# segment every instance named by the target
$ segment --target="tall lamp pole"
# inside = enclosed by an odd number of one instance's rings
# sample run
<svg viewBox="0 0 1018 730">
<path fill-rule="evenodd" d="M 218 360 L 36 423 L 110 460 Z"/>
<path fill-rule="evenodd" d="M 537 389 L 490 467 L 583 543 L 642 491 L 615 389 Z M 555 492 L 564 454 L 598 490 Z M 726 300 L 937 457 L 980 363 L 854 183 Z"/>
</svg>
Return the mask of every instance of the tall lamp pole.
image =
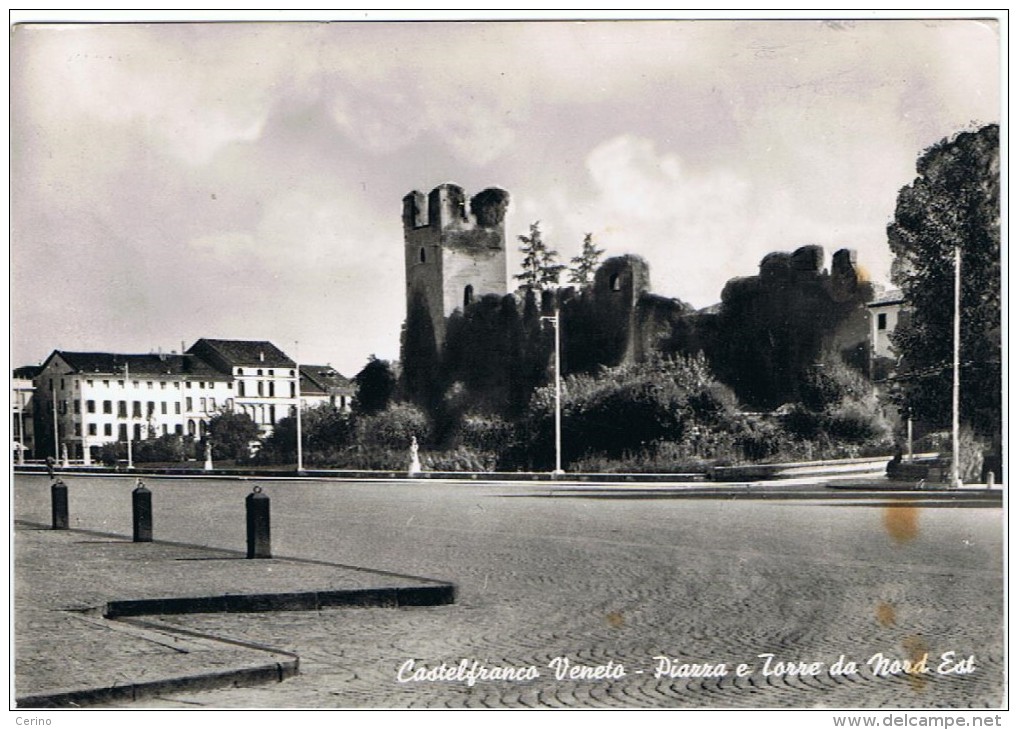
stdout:
<svg viewBox="0 0 1018 730">
<path fill-rule="evenodd" d="M 959 459 L 960 453 L 959 424 L 960 420 L 960 328 L 961 313 L 960 309 L 961 289 L 961 247 L 955 244 L 954 251 L 954 306 L 953 329 L 953 372 L 952 395 L 952 456 L 951 483 L 952 487 L 957 488 L 961 486 Z"/>
<path fill-rule="evenodd" d="M 564 472 L 562 468 L 562 457 L 561 438 L 562 434 L 561 411 L 560 328 L 560 311 L 556 295 L 555 312 L 553 316 L 542 317 L 542 320 L 553 322 L 555 335 L 554 344 L 555 408 L 555 468 L 552 475 L 562 475 Z"/>
<path fill-rule="evenodd" d="M 133 469 L 132 440 L 132 429 L 133 425 L 131 411 L 129 408 L 127 411 L 127 425 L 126 429 L 127 443 L 127 469 Z M 130 389 L 129 368 L 129 363 L 125 362 L 125 390 Z M 125 404 L 130 402 L 125 400 Z"/>
<path fill-rule="evenodd" d="M 295 362 L 296 384 L 295 388 L 296 398 L 296 456 L 297 460 L 296 471 L 299 473 L 303 471 L 302 446 L 301 381 L 301 375 L 299 361 L 299 342 L 295 341 L 295 354 L 297 361 Z"/>
</svg>

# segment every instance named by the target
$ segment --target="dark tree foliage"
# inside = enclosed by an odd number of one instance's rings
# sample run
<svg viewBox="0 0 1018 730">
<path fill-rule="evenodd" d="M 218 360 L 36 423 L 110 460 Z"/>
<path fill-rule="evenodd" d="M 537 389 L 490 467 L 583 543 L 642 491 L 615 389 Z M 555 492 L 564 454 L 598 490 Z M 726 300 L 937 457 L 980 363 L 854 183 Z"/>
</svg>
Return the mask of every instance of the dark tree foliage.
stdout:
<svg viewBox="0 0 1018 730">
<path fill-rule="evenodd" d="M 436 339 L 436 335 L 425 297 L 421 292 L 416 292 L 409 303 L 407 317 L 402 335 L 402 348 L 401 361 L 403 365 L 401 376 L 404 392 L 409 399 L 430 411 L 435 409 L 443 394 L 444 388 L 442 371 Z"/>
<path fill-rule="evenodd" d="M 543 240 L 538 221 L 530 225 L 530 236 L 521 235 L 517 237 L 523 245 L 519 249 L 524 255 L 521 273 L 513 277 L 521 282 L 522 288 L 526 291 L 553 288 L 558 285 L 560 275 L 565 266 L 556 263 L 559 253 L 555 250 L 549 249 Z"/>
<path fill-rule="evenodd" d="M 212 417 L 209 422 L 207 432 L 207 438 L 212 442 L 212 454 L 214 459 L 229 459 L 242 460 L 248 458 L 250 454 L 250 443 L 259 439 L 260 433 L 258 426 L 247 414 L 231 411 L 225 411 Z"/>
<path fill-rule="evenodd" d="M 349 443 L 353 428 L 351 416 L 329 404 L 323 404 L 316 407 L 304 410 L 301 415 L 301 428 L 303 436 L 302 448 L 306 459 L 314 454 L 332 451 Z M 283 463 L 291 463 L 296 461 L 296 436 L 297 425 L 295 416 L 287 416 L 277 422 L 270 437 L 265 440 L 259 455 L 262 460 Z"/>
<path fill-rule="evenodd" d="M 388 406 L 396 389 L 397 380 L 391 365 L 388 361 L 379 359 L 372 355 L 366 365 L 354 378 L 356 392 L 353 402 L 353 409 L 356 413 L 371 414 L 385 410 Z"/>
<path fill-rule="evenodd" d="M 600 263 L 604 250 L 597 248 L 593 241 L 593 233 L 586 233 L 584 239 L 583 245 L 580 255 L 571 259 L 570 282 L 586 287 L 593 283 L 594 274 Z"/>
<path fill-rule="evenodd" d="M 889 243 L 895 258 L 892 269 L 892 280 L 900 287 L 912 313 L 896 328 L 892 342 L 903 359 L 898 370 L 899 401 L 914 417 L 936 424 L 947 425 L 951 419 L 954 277 L 954 249 L 961 250 L 961 418 L 978 433 L 999 440 L 1001 430 L 1000 179 L 999 127 L 992 124 L 934 145 L 918 158 L 916 179 L 900 191 L 893 221 L 888 227 Z"/>
<path fill-rule="evenodd" d="M 829 336 L 850 316 L 857 314 L 873 292 L 867 283 L 850 298 L 833 297 L 831 277 L 824 273 L 789 270 L 777 272 L 773 277 L 757 276 L 730 280 L 723 289 L 721 311 L 707 326 L 684 334 L 705 349 L 720 379 L 733 388 L 741 400 L 755 407 L 770 408 L 799 400 L 805 377 L 821 359 Z"/>
<path fill-rule="evenodd" d="M 463 388 L 458 409 L 503 414 L 513 417 L 522 412 L 536 383 L 532 363 L 527 362 L 538 348 L 529 339 L 542 336 L 540 327 L 523 327 L 526 316 L 521 317 L 516 298 L 510 294 L 504 297 L 488 295 L 471 304 L 461 313 L 454 313 L 448 320 L 443 370 L 450 384 L 459 383 Z"/>
</svg>

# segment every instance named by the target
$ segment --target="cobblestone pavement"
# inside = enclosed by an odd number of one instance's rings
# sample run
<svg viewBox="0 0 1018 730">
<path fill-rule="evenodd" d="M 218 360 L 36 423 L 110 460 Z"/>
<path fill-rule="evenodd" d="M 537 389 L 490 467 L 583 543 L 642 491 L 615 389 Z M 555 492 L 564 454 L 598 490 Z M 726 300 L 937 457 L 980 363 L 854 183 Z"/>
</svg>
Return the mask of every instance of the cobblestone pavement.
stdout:
<svg viewBox="0 0 1018 730">
<path fill-rule="evenodd" d="M 303 675 L 273 685 L 167 696 L 144 706 L 271 707 L 999 707 L 1004 700 L 1002 514 L 1000 507 L 838 493 L 827 500 L 633 499 L 572 495 L 544 486 L 280 482 L 264 485 L 272 500 L 273 553 L 450 580 L 459 586 L 457 604 L 444 607 L 162 617 L 182 627 L 297 652 Z M 251 486 L 239 482 L 152 479 L 157 537 L 234 549 L 244 544 L 243 498 Z M 77 478 L 70 484 L 72 526 L 129 533 L 131 482 L 109 478 Z M 465 660 L 489 667 L 537 668 L 540 677 L 524 680 L 398 682 L 398 671 L 409 659 L 428 669 Z M 17 518 L 45 522 L 48 514 L 48 481 L 21 475 L 15 479 Z M 572 664 L 624 666 L 625 677 L 557 680 L 550 662 L 565 656 Z M 673 664 L 726 664 L 727 675 L 718 677 L 654 677 L 661 655 Z M 889 659 L 918 660 L 927 655 L 928 673 L 875 676 L 867 660 L 879 652 Z M 822 662 L 817 676 L 764 674 L 762 653 L 782 662 Z M 942 654 L 953 651 L 957 662 L 974 655 L 969 673 L 941 674 Z M 840 655 L 859 664 L 858 673 L 832 676 L 829 670 Z M 749 664 L 747 677 L 735 676 L 738 663 Z"/>
</svg>

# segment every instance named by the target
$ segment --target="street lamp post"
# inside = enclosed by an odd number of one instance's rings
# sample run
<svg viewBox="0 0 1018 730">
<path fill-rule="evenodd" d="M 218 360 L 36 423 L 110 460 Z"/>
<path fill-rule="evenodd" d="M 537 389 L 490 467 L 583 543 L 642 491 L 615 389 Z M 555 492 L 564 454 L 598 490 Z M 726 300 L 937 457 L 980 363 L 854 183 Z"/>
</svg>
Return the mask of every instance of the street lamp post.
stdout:
<svg viewBox="0 0 1018 730">
<path fill-rule="evenodd" d="M 126 418 L 127 422 L 126 426 L 127 466 L 128 469 L 133 469 L 132 438 L 132 429 L 133 425 L 131 408 L 127 407 Z M 129 363 L 125 362 L 124 374 L 125 376 L 125 390 L 130 389 L 129 368 Z M 125 408 L 130 401 L 125 400 Z"/>
<path fill-rule="evenodd" d="M 301 381 L 301 376 L 299 362 L 299 342 L 295 342 L 295 357 L 297 361 L 295 365 L 296 383 L 295 387 L 296 401 L 296 411 L 295 415 L 296 427 L 296 460 L 297 458 L 296 471 L 299 473 L 303 471 L 302 446 Z"/>
<path fill-rule="evenodd" d="M 560 336 L 560 309 L 556 300 L 554 316 L 541 317 L 545 321 L 553 322 L 555 335 L 554 346 L 555 408 L 555 468 L 552 474 L 557 476 L 564 473 L 562 466 L 561 431 L 561 391 Z"/>
<path fill-rule="evenodd" d="M 961 313 L 960 309 L 961 287 L 960 271 L 961 267 L 961 249 L 957 244 L 954 248 L 954 306 L 953 329 L 953 371 L 952 394 L 952 453 L 951 486 L 957 488 L 961 486 L 959 458 L 960 452 L 959 423 L 960 419 L 960 325 Z"/>
</svg>

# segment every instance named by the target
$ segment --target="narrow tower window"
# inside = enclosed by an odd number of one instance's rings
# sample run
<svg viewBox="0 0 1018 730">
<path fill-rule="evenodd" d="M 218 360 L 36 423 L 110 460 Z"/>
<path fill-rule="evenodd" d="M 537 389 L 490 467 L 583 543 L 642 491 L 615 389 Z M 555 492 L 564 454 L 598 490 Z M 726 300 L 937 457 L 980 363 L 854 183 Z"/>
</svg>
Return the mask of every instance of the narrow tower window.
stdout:
<svg viewBox="0 0 1018 730">
<path fill-rule="evenodd" d="M 419 255 L 420 263 L 426 263 L 426 251 L 424 247 L 420 247 Z"/>
<path fill-rule="evenodd" d="M 464 299 L 463 303 L 465 308 L 469 306 L 473 301 L 474 294 L 474 290 L 472 285 L 467 285 L 464 290 Z"/>
</svg>

